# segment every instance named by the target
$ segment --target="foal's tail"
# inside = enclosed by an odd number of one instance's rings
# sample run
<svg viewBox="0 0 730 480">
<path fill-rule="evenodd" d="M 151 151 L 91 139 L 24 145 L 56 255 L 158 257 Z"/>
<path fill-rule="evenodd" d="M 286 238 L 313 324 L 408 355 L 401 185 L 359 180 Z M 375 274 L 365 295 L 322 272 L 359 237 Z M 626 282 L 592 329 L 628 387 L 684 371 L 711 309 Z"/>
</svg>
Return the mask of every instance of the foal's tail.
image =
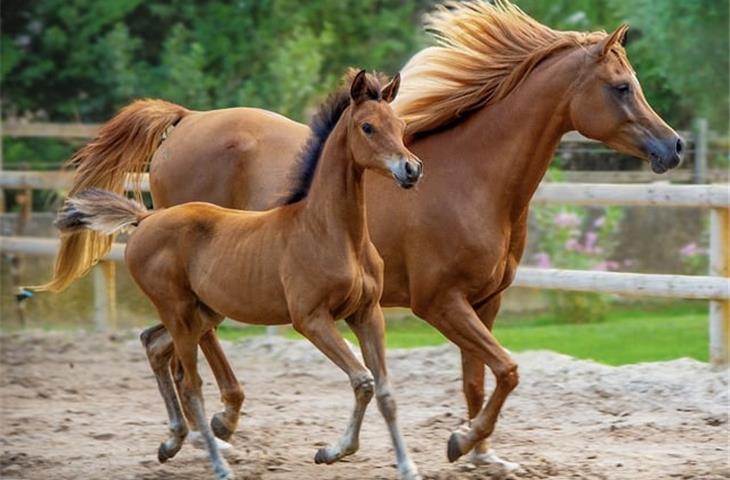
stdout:
<svg viewBox="0 0 730 480">
<path fill-rule="evenodd" d="M 67 199 L 58 214 L 54 224 L 63 234 L 73 234 L 84 231 L 89 230 L 106 235 L 112 235 L 129 226 L 134 226 L 153 213 L 145 208 L 142 204 L 110 191 L 92 188 Z"/>
<path fill-rule="evenodd" d="M 146 99 L 136 101 L 122 109 L 118 114 L 102 127 L 94 140 L 80 149 L 66 164 L 76 168 L 73 186 L 69 192 L 70 197 L 91 188 L 99 188 L 118 193 L 124 192 L 126 174 L 132 174 L 133 190 L 137 199 L 141 198 L 141 176 L 168 128 L 190 113 L 186 108 L 166 101 Z M 113 237 L 106 232 L 84 230 L 76 228 L 62 238 L 54 266 L 53 277 L 48 283 L 30 288 L 42 291 L 61 291 L 78 278 L 82 276 L 96 263 L 110 251 Z"/>
</svg>

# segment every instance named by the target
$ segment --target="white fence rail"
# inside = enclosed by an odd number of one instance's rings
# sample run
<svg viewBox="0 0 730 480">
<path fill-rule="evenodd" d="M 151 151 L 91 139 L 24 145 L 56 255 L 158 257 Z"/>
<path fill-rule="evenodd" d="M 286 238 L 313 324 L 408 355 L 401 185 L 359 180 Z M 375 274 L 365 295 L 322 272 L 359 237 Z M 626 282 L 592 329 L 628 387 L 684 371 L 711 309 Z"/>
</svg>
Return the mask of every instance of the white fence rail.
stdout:
<svg viewBox="0 0 730 480">
<path fill-rule="evenodd" d="M 730 247 L 730 186 L 726 184 L 718 185 L 691 185 L 647 184 L 626 185 L 614 184 L 584 184 L 542 183 L 534 198 L 533 202 L 584 205 L 606 205 L 709 208 L 711 212 L 710 276 L 664 275 L 527 268 L 521 266 L 513 285 L 523 287 L 602 292 L 625 295 L 699 299 L 710 299 L 710 359 L 713 364 L 729 365 L 730 361 Z M 2 171 L 0 175 L 0 189 L 67 188 L 71 178 L 69 174 L 56 172 L 12 172 Z M 58 240 L 21 237 L 0 237 L 0 251 L 52 256 L 57 250 Z M 123 259 L 123 245 L 115 244 L 108 260 L 119 260 Z M 141 188 L 148 190 L 148 180 L 144 175 Z"/>
</svg>

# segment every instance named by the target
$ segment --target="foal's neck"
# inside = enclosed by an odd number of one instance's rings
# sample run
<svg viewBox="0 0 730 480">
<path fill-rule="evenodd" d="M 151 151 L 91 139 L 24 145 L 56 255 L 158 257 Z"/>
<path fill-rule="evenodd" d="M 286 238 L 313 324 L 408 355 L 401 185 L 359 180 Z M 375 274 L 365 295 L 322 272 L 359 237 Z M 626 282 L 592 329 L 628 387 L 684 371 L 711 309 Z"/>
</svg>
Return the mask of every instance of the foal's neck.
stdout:
<svg viewBox="0 0 730 480">
<path fill-rule="evenodd" d="M 353 160 L 348 143 L 346 115 L 343 115 L 327 139 L 319 160 L 311 187 L 305 200 L 303 214 L 321 236 L 322 241 L 331 240 L 338 243 L 347 242 L 357 249 L 361 248 L 369 239 L 365 217 L 365 209 L 363 179 L 363 169 Z"/>
</svg>

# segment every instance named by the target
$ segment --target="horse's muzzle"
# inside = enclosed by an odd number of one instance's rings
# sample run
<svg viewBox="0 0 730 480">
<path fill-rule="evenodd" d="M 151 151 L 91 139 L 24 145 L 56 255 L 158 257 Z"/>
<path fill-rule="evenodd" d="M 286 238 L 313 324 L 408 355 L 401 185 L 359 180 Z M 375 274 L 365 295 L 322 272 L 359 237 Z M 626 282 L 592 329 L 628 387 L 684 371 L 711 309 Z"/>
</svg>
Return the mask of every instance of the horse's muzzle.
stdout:
<svg viewBox="0 0 730 480">
<path fill-rule="evenodd" d="M 673 135 L 662 139 L 653 138 L 645 142 L 644 149 L 648 155 L 651 163 L 651 168 L 654 173 L 660 174 L 676 167 L 680 164 L 685 144 L 684 140 L 677 135 Z"/>
</svg>

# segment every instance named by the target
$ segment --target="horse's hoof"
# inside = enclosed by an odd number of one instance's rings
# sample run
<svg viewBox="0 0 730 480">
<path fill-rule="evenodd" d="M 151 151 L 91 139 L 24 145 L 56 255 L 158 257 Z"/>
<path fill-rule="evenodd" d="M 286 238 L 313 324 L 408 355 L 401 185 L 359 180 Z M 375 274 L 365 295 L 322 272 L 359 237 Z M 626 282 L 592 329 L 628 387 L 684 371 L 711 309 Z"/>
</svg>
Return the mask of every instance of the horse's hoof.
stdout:
<svg viewBox="0 0 730 480">
<path fill-rule="evenodd" d="M 164 463 L 171 458 L 172 458 L 180 451 L 181 445 L 176 448 L 169 448 L 163 441 L 158 448 L 158 459 L 159 463 Z"/>
<path fill-rule="evenodd" d="M 193 447 L 202 450 L 207 450 L 207 445 L 205 439 L 201 433 L 197 431 L 192 431 L 187 435 L 186 439 Z M 232 445 L 225 441 L 214 437 L 215 444 L 220 451 L 224 451 L 232 449 Z"/>
<path fill-rule="evenodd" d="M 227 428 L 221 419 L 222 414 L 218 413 L 212 417 L 211 422 L 211 428 L 215 436 L 220 439 L 227 442 L 232 437 L 233 431 Z"/>
<path fill-rule="evenodd" d="M 230 469 L 226 469 L 224 470 L 216 470 L 215 474 L 216 478 L 216 480 L 235 480 L 235 478 L 231 470 Z"/>
<path fill-rule="evenodd" d="M 315 464 L 330 463 L 332 463 L 327 460 L 329 460 L 329 456 L 326 448 L 321 448 L 317 450 L 317 451 L 314 458 Z"/>
<path fill-rule="evenodd" d="M 481 453 L 473 451 L 469 458 L 469 462 L 475 465 L 500 465 L 505 471 L 510 472 L 516 471 L 521 469 L 520 464 L 508 461 L 501 458 L 491 449 L 486 452 Z"/>
<path fill-rule="evenodd" d="M 398 480 L 422 480 L 422 478 L 413 462 L 409 460 L 407 464 L 403 467 L 399 469 L 398 476 Z"/>
<path fill-rule="evenodd" d="M 461 441 L 464 436 L 457 432 L 453 432 L 448 441 L 447 448 L 447 455 L 449 462 L 453 462 L 460 458 L 464 453 L 461 448 Z"/>
</svg>

